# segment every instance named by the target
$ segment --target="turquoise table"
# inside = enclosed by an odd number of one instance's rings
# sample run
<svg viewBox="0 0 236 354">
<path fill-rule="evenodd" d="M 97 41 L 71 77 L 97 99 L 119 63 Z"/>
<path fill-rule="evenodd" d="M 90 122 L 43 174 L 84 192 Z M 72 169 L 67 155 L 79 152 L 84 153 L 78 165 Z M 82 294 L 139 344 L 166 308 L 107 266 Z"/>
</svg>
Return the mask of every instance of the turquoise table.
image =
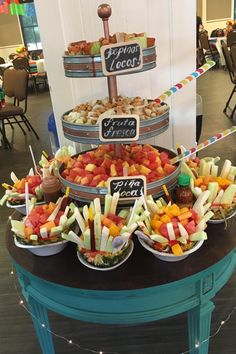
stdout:
<svg viewBox="0 0 236 354">
<path fill-rule="evenodd" d="M 223 224 L 217 225 L 208 225 L 208 239 L 199 250 L 184 260 L 173 263 L 160 261 L 147 251 L 136 241 L 133 254 L 121 267 L 109 272 L 101 272 L 88 269 L 78 261 L 74 244 L 69 244 L 63 252 L 50 257 L 38 257 L 25 250 L 15 247 L 9 225 L 8 223 L 6 239 L 7 247 L 17 271 L 23 294 L 28 304 L 36 332 L 43 354 L 55 354 L 53 342 L 50 332 L 41 326 L 42 322 L 48 328 L 50 328 L 47 311 L 51 310 L 62 315 L 82 321 L 107 324 L 139 324 L 158 320 L 186 312 L 188 316 L 188 325 L 189 347 L 191 354 L 207 354 L 208 350 L 211 321 L 211 316 L 214 306 L 212 300 L 216 294 L 224 285 L 228 281 L 236 266 L 236 219 L 230 221 L 226 231 Z"/>
</svg>

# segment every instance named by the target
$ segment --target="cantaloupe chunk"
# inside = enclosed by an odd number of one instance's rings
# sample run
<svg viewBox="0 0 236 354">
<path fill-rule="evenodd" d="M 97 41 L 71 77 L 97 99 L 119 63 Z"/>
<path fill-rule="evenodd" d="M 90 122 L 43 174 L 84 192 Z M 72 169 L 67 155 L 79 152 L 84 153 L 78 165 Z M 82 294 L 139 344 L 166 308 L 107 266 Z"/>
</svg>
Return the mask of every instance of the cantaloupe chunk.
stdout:
<svg viewBox="0 0 236 354">
<path fill-rule="evenodd" d="M 42 228 L 46 228 L 47 232 L 49 232 L 52 228 L 56 226 L 54 222 L 52 221 L 50 221 L 40 226 L 40 230 Z"/>
</svg>

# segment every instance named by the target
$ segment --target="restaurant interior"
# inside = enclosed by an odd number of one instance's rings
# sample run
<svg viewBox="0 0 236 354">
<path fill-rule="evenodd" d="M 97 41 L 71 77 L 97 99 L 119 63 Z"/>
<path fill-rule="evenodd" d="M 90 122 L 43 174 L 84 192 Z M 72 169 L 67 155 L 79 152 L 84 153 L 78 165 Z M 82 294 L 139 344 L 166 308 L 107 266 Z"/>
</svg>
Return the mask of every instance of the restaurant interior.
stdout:
<svg viewBox="0 0 236 354">
<path fill-rule="evenodd" d="M 106 272 L 99 272 L 80 263 L 71 244 L 63 251 L 50 257 L 41 257 L 15 246 L 10 228 L 11 219 L 20 213 L 6 205 L 1 205 L 0 213 L 0 354 L 73 354 L 77 353 L 124 354 L 236 354 L 236 341 L 235 334 L 236 326 L 236 264 L 235 217 L 216 225 L 207 225 L 211 239 L 230 234 L 231 245 L 224 254 L 219 249 L 209 250 L 209 236 L 200 249 L 179 262 L 167 262 L 155 258 L 135 240 L 134 247 L 144 258 L 136 259 L 137 270 L 157 267 L 156 283 L 140 289 L 137 296 L 144 307 L 134 309 L 139 316 L 147 316 L 148 320 L 136 319 L 128 321 L 128 308 L 133 295 L 129 295 L 123 305 L 119 298 L 127 289 L 136 290 L 133 286 L 138 278 L 135 272 L 135 257 L 131 257 L 119 268 Z M 186 152 L 204 142 L 205 146 L 194 152 L 198 159 L 220 157 L 220 169 L 226 159 L 236 166 L 236 154 L 235 135 L 230 132 L 236 125 L 236 34 L 236 2 L 232 0 L 217 1 L 213 0 L 141 0 L 138 6 L 136 0 L 109 0 L 112 12 L 109 19 L 110 33 L 123 31 L 127 33 L 144 32 L 156 39 L 156 64 L 153 70 L 146 69 L 132 74 L 117 75 L 118 93 L 129 97 L 138 96 L 167 103 L 170 107 L 168 128 L 155 135 L 148 131 L 144 143 L 174 151 L 181 145 Z M 21 179 L 42 159 L 42 155 L 53 156 L 59 148 L 70 145 L 76 154 L 95 148 L 97 143 L 69 136 L 67 125 L 62 123 L 66 114 L 81 103 L 94 101 L 112 95 L 110 83 L 113 76 L 104 77 L 82 76 L 76 72 L 72 75 L 65 60 L 74 57 L 68 54 L 69 46 L 79 40 L 98 40 L 103 34 L 105 20 L 96 14 L 102 0 L 54 0 L 46 3 L 42 0 L 0 0 L 0 150 L 1 184 L 11 184 L 11 172 Z M 207 274 L 208 267 L 197 263 L 202 263 L 201 251 L 212 272 L 212 280 L 207 279 L 205 286 L 210 287 L 209 296 L 203 292 L 198 299 L 199 309 L 206 299 L 216 307 L 206 319 L 204 309 L 199 314 L 199 323 L 191 322 L 189 313 L 195 300 L 190 295 L 185 310 L 181 302 L 171 305 L 171 298 L 177 298 L 180 278 L 177 273 L 187 274 L 182 280 L 195 279 L 194 288 L 199 287 L 201 277 Z M 67 285 L 77 277 L 80 285 L 80 278 L 86 278 L 85 284 L 90 284 L 88 288 L 82 288 L 81 305 L 92 288 L 95 299 L 97 289 L 102 294 L 96 299 L 98 310 L 104 313 L 104 319 L 94 320 L 96 309 L 79 307 L 73 304 L 72 292 Z M 55 282 L 62 294 L 68 290 L 66 301 L 71 312 L 66 312 L 65 303 L 58 300 L 55 307 L 50 301 L 57 297 L 55 287 L 49 297 L 28 289 L 36 278 L 48 292 L 51 273 L 55 274 Z M 155 310 L 148 310 L 146 290 L 155 292 L 155 303 L 165 303 L 158 314 L 154 314 Z M 156 276 L 147 272 L 142 276 L 146 285 Z M 21 79 L 25 86 L 19 102 L 17 97 Z M 161 298 L 164 286 L 170 289 L 166 302 Z M 47 304 L 49 322 L 40 306 Z M 108 301 L 114 288 L 116 296 L 112 304 Z M 115 279 L 121 284 L 124 277 L 124 287 L 116 288 Z M 197 338 L 191 338 L 192 327 L 196 328 Z M 65 252 L 68 263 L 59 264 Z M 7 188 L 2 186 L 0 200 Z M 65 276 L 69 279 L 60 279 L 60 272 Z M 53 259 L 57 268 L 52 271 Z M 225 260 L 226 268 L 219 268 Z M 31 298 L 38 302 L 35 308 Z M 81 317 L 80 310 L 88 316 Z M 131 273 L 134 278 L 127 279 Z M 196 13 L 200 20 L 197 24 Z M 76 198 L 79 207 L 80 198 Z"/>
</svg>

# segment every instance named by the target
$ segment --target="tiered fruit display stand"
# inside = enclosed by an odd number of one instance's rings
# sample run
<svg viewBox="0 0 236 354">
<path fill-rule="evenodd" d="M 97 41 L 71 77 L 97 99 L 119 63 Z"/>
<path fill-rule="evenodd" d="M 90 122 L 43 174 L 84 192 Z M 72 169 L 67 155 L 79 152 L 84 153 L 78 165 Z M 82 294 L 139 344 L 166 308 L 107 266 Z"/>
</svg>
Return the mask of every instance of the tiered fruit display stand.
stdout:
<svg viewBox="0 0 236 354">
<path fill-rule="evenodd" d="M 65 76 L 75 78 L 86 78 L 107 76 L 108 89 L 110 102 L 116 102 L 119 97 L 117 91 L 117 75 L 122 75 L 146 71 L 156 67 L 156 51 L 154 46 L 142 49 L 138 40 L 113 44 L 101 47 L 101 55 L 64 55 L 64 62 Z M 169 107 L 163 103 L 164 108 L 161 114 L 155 117 L 139 121 L 139 117 L 135 118 L 131 115 L 125 116 L 119 109 L 116 117 L 108 114 L 108 120 L 112 120 L 126 118 L 130 121 L 130 119 L 137 119 L 136 123 L 137 137 L 132 140 L 123 136 L 109 140 L 101 138 L 103 127 L 102 123 L 96 124 L 79 124 L 68 121 L 65 118 L 71 111 L 65 113 L 62 118 L 63 131 L 66 138 L 75 142 L 89 144 L 95 144 L 97 145 L 110 143 L 114 144 L 114 148 L 116 157 L 121 157 L 122 153 L 122 144 L 130 144 L 136 139 L 142 140 L 156 136 L 164 132 L 169 126 Z M 77 184 L 60 176 L 64 191 L 69 186 L 71 198 L 85 202 L 89 202 L 98 196 L 102 202 L 109 189 L 105 187 L 96 187 Z M 177 164 L 175 171 L 154 181 L 146 184 L 146 193 L 157 197 L 163 194 L 162 186 L 164 183 L 169 190 L 175 187 L 180 168 Z M 108 22 L 111 12 L 111 8 L 108 4 L 99 5 L 98 12 L 98 16 L 103 20 L 104 34 L 105 38 L 108 42 L 110 37 Z M 161 147 L 155 147 L 161 152 L 166 152 L 170 159 L 174 157 L 176 153 Z M 111 53 L 116 53 L 112 65 L 116 67 L 115 74 L 110 70 L 111 66 Z M 123 126 L 123 130 L 129 129 L 128 124 Z M 131 62 L 137 64 L 131 69 Z M 64 171 L 62 165 L 60 172 Z M 137 53 L 132 56 L 132 51 Z M 124 198 L 123 203 L 126 202 Z"/>
</svg>

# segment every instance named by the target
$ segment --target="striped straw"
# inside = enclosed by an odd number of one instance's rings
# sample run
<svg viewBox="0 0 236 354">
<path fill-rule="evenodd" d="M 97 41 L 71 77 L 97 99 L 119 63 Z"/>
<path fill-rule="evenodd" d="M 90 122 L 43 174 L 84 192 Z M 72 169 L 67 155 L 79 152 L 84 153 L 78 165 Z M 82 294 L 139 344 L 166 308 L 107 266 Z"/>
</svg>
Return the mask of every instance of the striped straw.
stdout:
<svg viewBox="0 0 236 354">
<path fill-rule="evenodd" d="M 180 90 L 189 83 L 193 80 L 197 78 L 203 74 L 216 64 L 215 63 L 214 61 L 207 61 L 204 65 L 199 68 L 194 72 L 187 76 L 182 80 L 180 82 L 176 84 L 167 91 L 166 91 L 157 98 L 154 100 L 158 103 L 160 103 Z"/>
<path fill-rule="evenodd" d="M 180 161 L 185 158 L 209 146 L 218 141 L 235 132 L 236 130 L 236 126 L 232 126 L 232 127 L 210 138 L 196 146 L 189 149 L 178 155 L 170 160 L 170 163 L 173 164 Z"/>
</svg>

